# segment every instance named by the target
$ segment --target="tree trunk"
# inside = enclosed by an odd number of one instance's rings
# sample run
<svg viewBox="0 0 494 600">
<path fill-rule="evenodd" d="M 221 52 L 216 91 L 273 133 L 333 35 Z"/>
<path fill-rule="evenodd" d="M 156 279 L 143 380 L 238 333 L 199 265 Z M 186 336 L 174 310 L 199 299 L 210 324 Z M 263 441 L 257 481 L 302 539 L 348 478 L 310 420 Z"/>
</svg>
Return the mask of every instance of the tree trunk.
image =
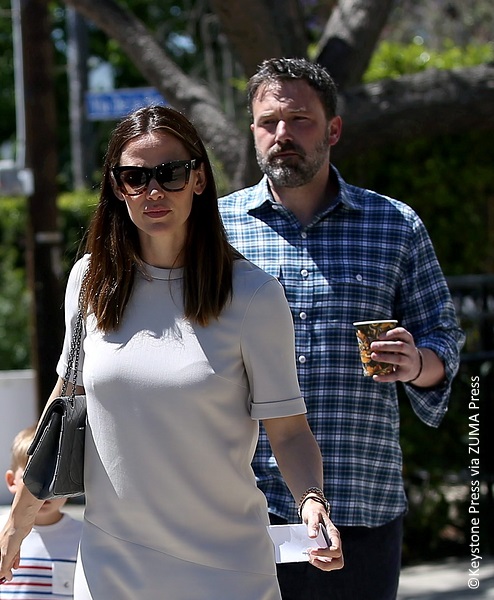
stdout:
<svg viewBox="0 0 494 600">
<path fill-rule="evenodd" d="M 23 48 L 26 130 L 26 166 L 31 169 L 34 177 L 34 192 L 28 199 L 27 267 L 30 287 L 32 294 L 32 361 L 37 377 L 38 404 L 41 411 L 55 383 L 56 377 L 55 369 L 60 354 L 63 335 L 63 298 L 61 282 L 62 270 L 60 256 L 60 234 L 58 229 L 56 200 L 57 196 L 56 178 L 57 174 L 56 121 L 53 50 L 51 43 L 51 27 L 47 0 L 24 0 L 21 4 L 21 15 Z"/>
<path fill-rule="evenodd" d="M 429 69 L 420 73 L 382 81 L 349 90 L 341 99 L 341 113 L 343 117 L 343 134 L 331 155 L 340 158 L 350 157 L 354 154 L 393 143 L 402 142 L 419 137 L 430 137 L 469 130 L 494 130 L 494 65 L 481 65 L 476 67 L 448 70 Z"/>
<path fill-rule="evenodd" d="M 209 147 L 223 164 L 226 172 L 235 184 L 241 183 L 245 158 L 245 141 L 239 133 L 236 124 L 227 119 L 216 98 L 212 95 L 207 87 L 186 76 L 168 56 L 139 19 L 126 9 L 113 0 L 65 0 L 66 4 L 72 6 L 103 31 L 110 37 L 118 41 L 124 51 L 151 85 L 157 88 L 173 107 L 185 113 L 193 121 Z"/>
<path fill-rule="evenodd" d="M 228 38 L 237 59 L 242 66 L 247 76 L 251 76 L 256 70 L 258 65 L 266 58 L 288 56 L 306 56 L 308 41 L 305 31 L 302 12 L 298 0 L 243 0 L 210 0 L 211 7 L 220 20 L 223 29 Z"/>
<path fill-rule="evenodd" d="M 315 61 L 326 67 L 337 84 L 342 91 L 360 83 L 369 63 L 383 28 L 394 3 L 394 0 L 340 0 L 328 20 L 323 36 L 318 46 Z"/>
<path fill-rule="evenodd" d="M 87 26 L 83 17 L 73 9 L 68 9 L 66 14 L 67 36 L 67 58 L 69 93 L 70 135 L 72 163 L 72 183 L 74 189 L 86 189 L 92 185 L 91 177 L 93 170 L 93 161 L 94 151 L 91 127 L 86 117 L 85 106 L 85 93 L 87 89 L 88 77 L 87 69 L 88 51 L 88 39 Z"/>
</svg>

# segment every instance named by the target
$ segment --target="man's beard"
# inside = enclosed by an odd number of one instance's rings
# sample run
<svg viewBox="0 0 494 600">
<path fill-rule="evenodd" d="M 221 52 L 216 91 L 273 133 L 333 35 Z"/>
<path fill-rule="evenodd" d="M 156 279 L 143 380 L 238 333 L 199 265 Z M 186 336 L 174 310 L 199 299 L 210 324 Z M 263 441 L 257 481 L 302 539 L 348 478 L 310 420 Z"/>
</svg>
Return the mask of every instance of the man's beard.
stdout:
<svg viewBox="0 0 494 600">
<path fill-rule="evenodd" d="M 329 132 L 326 131 L 325 136 L 317 146 L 312 154 L 309 157 L 302 148 L 292 142 L 287 142 L 284 144 L 277 144 L 264 156 L 256 148 L 256 155 L 259 166 L 261 170 L 275 186 L 293 188 L 303 186 L 311 181 L 327 159 L 330 147 L 329 140 Z M 292 151 L 296 152 L 298 156 L 291 157 L 277 158 L 277 153 Z"/>
</svg>

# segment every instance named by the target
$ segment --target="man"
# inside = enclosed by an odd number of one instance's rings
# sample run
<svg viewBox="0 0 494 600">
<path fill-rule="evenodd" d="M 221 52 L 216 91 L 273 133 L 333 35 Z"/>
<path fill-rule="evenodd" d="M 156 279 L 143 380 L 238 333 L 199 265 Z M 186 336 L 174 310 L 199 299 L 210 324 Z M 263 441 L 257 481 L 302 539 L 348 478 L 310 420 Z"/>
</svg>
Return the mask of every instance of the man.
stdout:
<svg viewBox="0 0 494 600">
<path fill-rule="evenodd" d="M 324 454 L 325 490 L 332 503 L 332 519 L 341 532 L 345 561 L 344 569 L 325 574 L 304 563 L 280 565 L 278 574 L 284 600 L 322 599 L 367 600 L 391 600 L 396 597 L 400 567 L 403 519 L 407 506 L 402 477 L 402 462 L 399 441 L 399 412 L 396 383 L 401 381 L 419 419 L 436 428 L 446 412 L 451 383 L 459 365 L 459 352 L 465 337 L 458 327 L 452 301 L 426 229 L 412 209 L 399 201 L 347 184 L 330 161 L 330 149 L 340 138 L 343 120 L 337 114 L 335 83 L 323 68 L 302 59 L 272 59 L 264 62 L 248 83 L 248 99 L 258 163 L 265 176 L 258 185 L 234 193 L 220 200 L 220 209 L 231 243 L 244 255 L 280 280 L 290 304 L 296 332 L 296 347 L 300 383 L 307 405 L 309 422 Z M 253 465 L 260 487 L 266 494 L 273 523 L 297 522 L 297 514 L 263 432 Z M 363 377 L 353 322 L 358 321 L 397 318 L 400 325 L 372 345 L 372 358 L 394 364 L 393 374 Z"/>
</svg>

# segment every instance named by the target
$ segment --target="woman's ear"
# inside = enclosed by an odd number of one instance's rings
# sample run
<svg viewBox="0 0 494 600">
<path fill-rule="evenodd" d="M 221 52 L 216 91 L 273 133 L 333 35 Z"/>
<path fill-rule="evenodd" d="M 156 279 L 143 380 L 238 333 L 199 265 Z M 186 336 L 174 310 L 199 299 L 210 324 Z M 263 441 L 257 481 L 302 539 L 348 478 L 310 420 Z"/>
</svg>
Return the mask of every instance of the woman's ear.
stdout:
<svg viewBox="0 0 494 600">
<path fill-rule="evenodd" d="M 194 189 L 193 190 L 195 194 L 200 195 L 204 190 L 206 186 L 207 180 L 203 165 L 201 165 L 198 169 L 194 171 L 195 177 Z"/>
<path fill-rule="evenodd" d="M 124 201 L 125 201 L 125 197 L 120 190 L 116 181 L 115 177 L 112 172 L 111 174 L 110 172 L 110 178 L 112 189 L 115 195 L 119 200 Z"/>
</svg>

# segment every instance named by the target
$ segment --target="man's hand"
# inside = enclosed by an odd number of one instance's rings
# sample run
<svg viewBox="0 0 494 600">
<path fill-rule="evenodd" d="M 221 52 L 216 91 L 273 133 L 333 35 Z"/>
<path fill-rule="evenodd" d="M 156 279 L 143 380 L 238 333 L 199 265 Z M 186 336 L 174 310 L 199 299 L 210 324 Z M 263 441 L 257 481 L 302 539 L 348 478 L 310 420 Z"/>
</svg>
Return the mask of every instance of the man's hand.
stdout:
<svg viewBox="0 0 494 600">
<path fill-rule="evenodd" d="M 428 348 L 417 348 L 412 334 L 402 327 L 397 327 L 381 334 L 380 338 L 372 343 L 370 347 L 372 351 L 371 358 L 378 362 L 387 362 L 394 366 L 393 372 L 387 375 L 374 375 L 373 379 L 381 383 L 402 381 L 420 387 L 431 387 L 437 385 L 443 381 L 445 377 L 444 365 L 435 352 Z"/>
</svg>

